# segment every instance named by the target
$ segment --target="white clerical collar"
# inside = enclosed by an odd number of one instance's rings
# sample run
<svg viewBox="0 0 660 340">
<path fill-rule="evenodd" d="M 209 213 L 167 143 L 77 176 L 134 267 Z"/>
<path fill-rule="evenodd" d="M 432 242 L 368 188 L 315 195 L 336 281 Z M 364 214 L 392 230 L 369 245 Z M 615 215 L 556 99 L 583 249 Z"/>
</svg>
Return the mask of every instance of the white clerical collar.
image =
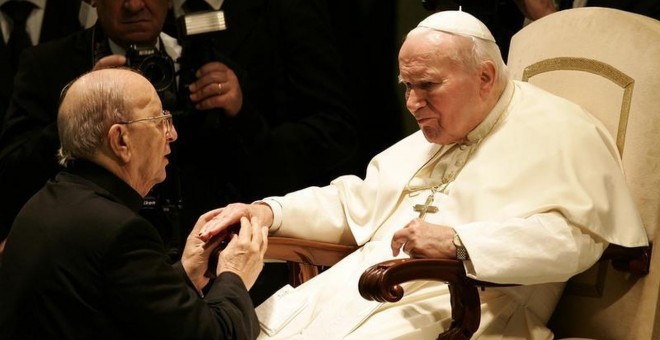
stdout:
<svg viewBox="0 0 660 340">
<path fill-rule="evenodd" d="M 514 88 L 513 82 L 509 80 L 497 103 L 482 122 L 467 135 L 467 144 L 471 144 L 485 138 L 488 133 L 492 131 L 493 127 L 497 122 L 501 121 L 500 116 L 505 114 L 513 96 Z"/>
<path fill-rule="evenodd" d="M 173 6 L 174 16 L 177 18 L 183 14 L 184 14 L 184 11 L 182 7 L 185 1 L 186 0 L 173 0 Z M 207 3 L 215 10 L 220 10 L 224 2 L 224 0 L 203 0 Z"/>
</svg>

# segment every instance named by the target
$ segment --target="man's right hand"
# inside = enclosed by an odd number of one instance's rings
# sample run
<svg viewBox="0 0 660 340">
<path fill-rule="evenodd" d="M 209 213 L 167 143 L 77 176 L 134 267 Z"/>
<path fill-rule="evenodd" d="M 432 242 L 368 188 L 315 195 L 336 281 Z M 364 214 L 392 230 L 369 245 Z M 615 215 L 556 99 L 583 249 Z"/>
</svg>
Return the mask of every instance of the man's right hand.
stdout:
<svg viewBox="0 0 660 340">
<path fill-rule="evenodd" d="M 202 240 L 206 242 L 210 240 L 216 235 L 239 223 L 241 217 L 246 217 L 251 221 L 253 217 L 258 217 L 259 221 L 265 226 L 270 227 L 273 221 L 273 213 L 268 205 L 259 203 L 252 204 L 234 203 L 220 209 L 218 214 L 204 225 L 199 233 L 198 237 Z"/>
<path fill-rule="evenodd" d="M 264 265 L 264 255 L 266 251 L 268 242 L 268 228 L 263 226 L 258 217 L 253 216 L 249 221 L 247 217 L 241 217 L 240 220 L 241 227 L 238 235 L 233 235 L 232 239 L 224 250 L 220 252 L 216 274 L 219 275 L 224 272 L 231 272 L 237 274 L 242 280 L 248 290 L 253 286 Z"/>
</svg>

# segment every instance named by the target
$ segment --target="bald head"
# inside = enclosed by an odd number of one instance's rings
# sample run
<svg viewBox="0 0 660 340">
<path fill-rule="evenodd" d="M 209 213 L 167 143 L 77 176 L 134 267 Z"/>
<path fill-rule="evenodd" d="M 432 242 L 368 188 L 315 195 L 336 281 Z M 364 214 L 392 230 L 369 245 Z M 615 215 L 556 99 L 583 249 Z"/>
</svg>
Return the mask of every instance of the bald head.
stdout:
<svg viewBox="0 0 660 340">
<path fill-rule="evenodd" d="M 115 122 L 125 119 L 124 114 L 130 111 L 134 97 L 138 94 L 145 91 L 155 91 L 147 79 L 134 71 L 126 68 L 108 68 L 87 73 L 76 79 L 63 91 L 57 121 L 61 147 L 58 155 L 61 164 L 66 166 L 68 162 L 74 159 L 84 159 L 91 160 L 101 144 L 109 127 Z"/>
<path fill-rule="evenodd" d="M 102 98 L 106 98 L 111 94 L 121 94 L 130 97 L 134 90 L 138 88 L 142 88 L 146 85 L 150 87 L 149 81 L 141 75 L 128 68 L 107 68 L 94 71 L 84 74 L 75 80 L 63 91 L 60 106 L 60 114 L 65 115 L 71 111 L 71 107 L 78 108 L 79 105 L 95 101 L 102 101 Z"/>
</svg>

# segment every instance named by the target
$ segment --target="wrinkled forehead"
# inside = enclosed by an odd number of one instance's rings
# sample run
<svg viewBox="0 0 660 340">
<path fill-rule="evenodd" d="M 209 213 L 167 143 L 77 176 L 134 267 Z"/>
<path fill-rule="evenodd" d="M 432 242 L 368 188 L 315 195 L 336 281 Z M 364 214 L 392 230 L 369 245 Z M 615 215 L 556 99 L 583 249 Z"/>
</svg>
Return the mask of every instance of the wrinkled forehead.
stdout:
<svg viewBox="0 0 660 340">
<path fill-rule="evenodd" d="M 423 27 L 417 27 L 410 32 L 403 43 L 399 52 L 399 62 L 403 61 L 409 58 L 435 60 L 441 59 L 444 57 L 454 57 L 460 48 L 469 48 L 471 45 L 471 40 L 465 37 L 434 30 Z"/>
</svg>

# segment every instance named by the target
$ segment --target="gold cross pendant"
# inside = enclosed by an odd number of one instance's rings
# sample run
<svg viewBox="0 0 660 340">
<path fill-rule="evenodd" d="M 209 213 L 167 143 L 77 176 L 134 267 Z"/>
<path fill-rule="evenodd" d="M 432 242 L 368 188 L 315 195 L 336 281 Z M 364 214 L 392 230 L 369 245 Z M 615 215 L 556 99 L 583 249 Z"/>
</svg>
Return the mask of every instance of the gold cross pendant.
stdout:
<svg viewBox="0 0 660 340">
<path fill-rule="evenodd" d="M 438 208 L 437 207 L 432 205 L 433 201 L 434 201 L 434 197 L 436 190 L 432 190 L 431 194 L 428 196 L 424 204 L 420 204 L 414 205 L 414 211 L 419 212 L 418 218 L 423 219 L 427 213 L 434 213 L 438 212 Z"/>
</svg>

